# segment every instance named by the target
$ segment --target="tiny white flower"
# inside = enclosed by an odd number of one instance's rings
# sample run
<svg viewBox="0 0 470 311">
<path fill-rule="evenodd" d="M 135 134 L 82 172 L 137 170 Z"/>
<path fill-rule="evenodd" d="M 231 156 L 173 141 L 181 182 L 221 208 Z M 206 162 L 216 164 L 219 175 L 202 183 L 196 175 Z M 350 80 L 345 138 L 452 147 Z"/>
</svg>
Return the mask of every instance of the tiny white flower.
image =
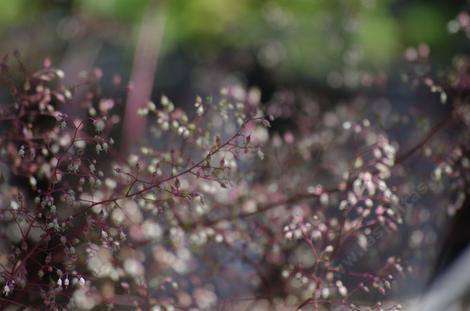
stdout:
<svg viewBox="0 0 470 311">
<path fill-rule="evenodd" d="M 19 151 L 18 152 L 18 156 L 23 157 L 25 156 L 25 153 L 24 146 L 21 146 Z"/>
<path fill-rule="evenodd" d="M 59 69 L 55 71 L 57 72 L 56 73 L 57 77 L 62 78 L 60 79 L 64 78 L 65 75 L 63 71 Z"/>
<path fill-rule="evenodd" d="M 101 234 L 103 238 L 107 238 L 108 236 L 107 232 L 103 230 L 102 229 Z"/>
<path fill-rule="evenodd" d="M 204 113 L 204 109 L 202 105 L 198 107 L 197 110 L 197 114 L 198 116 L 202 116 Z"/>
<path fill-rule="evenodd" d="M 328 204 L 329 198 L 328 194 L 326 193 L 322 193 L 320 197 L 320 200 L 321 204 L 326 205 Z"/>
<path fill-rule="evenodd" d="M 340 287 L 339 288 L 339 294 L 343 297 L 345 297 L 346 296 L 348 292 L 346 287 L 342 286 Z"/>
<path fill-rule="evenodd" d="M 333 252 L 334 249 L 332 245 L 328 245 L 325 249 L 325 252 L 329 253 Z"/>
<path fill-rule="evenodd" d="M 95 131 L 99 133 L 103 131 L 105 127 L 106 124 L 105 124 L 104 120 L 100 119 L 95 122 Z"/>
<path fill-rule="evenodd" d="M 8 296 L 11 291 L 10 287 L 7 285 L 5 285 L 3 291 L 4 295 L 7 296 Z"/>
</svg>

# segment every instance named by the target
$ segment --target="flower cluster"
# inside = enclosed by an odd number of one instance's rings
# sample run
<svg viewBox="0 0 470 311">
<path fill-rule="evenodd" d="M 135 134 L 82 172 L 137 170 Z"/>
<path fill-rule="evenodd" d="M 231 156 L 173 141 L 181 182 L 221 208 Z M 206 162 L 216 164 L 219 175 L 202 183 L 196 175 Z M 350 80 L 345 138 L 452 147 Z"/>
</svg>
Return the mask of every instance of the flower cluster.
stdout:
<svg viewBox="0 0 470 311">
<path fill-rule="evenodd" d="M 100 87 L 102 72 L 97 69 L 84 73 L 78 86 L 63 85 L 64 73 L 46 60 L 40 70 L 30 74 L 15 53 L 20 76 L 13 70 L 16 64 L 4 59 L 2 77 L 9 92 L 0 110 L 1 201 L 0 206 L 0 283 L 3 289 L 1 305 L 40 306 L 53 310 L 85 310 L 104 306 L 142 310 L 213 309 L 236 305 L 261 309 L 288 308 L 344 308 L 352 310 L 400 310 L 403 306 L 388 301 L 400 279 L 413 271 L 400 251 L 403 238 L 397 232 L 411 230 L 411 251 L 419 246 L 424 238 L 417 222 L 427 220 L 424 207 L 408 210 L 405 194 L 411 191 L 414 180 L 404 174 L 404 161 L 424 149 L 425 159 L 442 156 L 423 147 L 437 131 L 433 129 L 408 150 L 386 131 L 394 124 L 382 124 L 363 111 L 363 99 L 355 99 L 356 112 L 341 104 L 328 108 L 304 97 L 297 103 L 293 94 L 280 92 L 266 105 L 261 104 L 259 91 L 235 86 L 226 87 L 215 97 L 196 97 L 191 108 L 186 110 L 165 96 L 134 111 L 148 124 L 145 133 L 128 149 L 120 146 L 123 116 L 122 93 L 130 90 L 118 82 L 110 92 Z M 433 181 L 425 188 L 439 194 L 437 180 L 447 174 L 457 197 L 448 207 L 451 215 L 463 202 L 468 181 L 468 153 L 463 140 L 450 157 L 437 163 Z M 440 84 L 433 82 L 434 91 L 446 94 Z M 383 101 L 373 101 L 373 106 L 386 106 Z"/>
</svg>

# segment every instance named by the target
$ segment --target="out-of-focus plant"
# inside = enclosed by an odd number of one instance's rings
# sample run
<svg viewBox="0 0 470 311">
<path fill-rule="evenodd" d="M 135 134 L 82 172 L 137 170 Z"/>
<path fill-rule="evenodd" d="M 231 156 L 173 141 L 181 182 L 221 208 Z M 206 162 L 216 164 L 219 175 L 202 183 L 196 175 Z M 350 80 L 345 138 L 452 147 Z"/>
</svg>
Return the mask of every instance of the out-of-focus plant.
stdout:
<svg viewBox="0 0 470 311">
<path fill-rule="evenodd" d="M 111 134 L 113 126 L 120 122 L 120 116 L 114 112 L 118 99 L 103 97 L 97 85 L 101 75 L 99 70 L 84 75 L 81 84 L 68 88 L 61 83 L 64 73 L 46 60 L 42 69 L 31 73 L 24 67 L 16 52 L 15 57 L 21 76 L 15 76 L 7 58 L 2 64 L 2 77 L 10 90 L 11 104 L 4 105 L 1 110 L 2 132 L 1 140 L 2 161 L 5 165 L 2 178 L 10 177 L 2 189 L 2 240 L 1 277 L 4 297 L 0 299 L 3 304 L 42 306 L 52 309 L 79 307 L 88 308 L 100 303 L 135 305 L 147 310 L 149 305 L 178 303 L 172 298 L 179 286 L 169 270 L 185 274 L 190 270 L 192 258 L 187 245 L 181 241 L 185 221 L 204 210 L 204 187 L 212 189 L 227 188 L 239 157 L 247 157 L 259 147 L 250 140 L 248 132 L 252 127 L 265 126 L 267 122 L 258 112 L 257 102 L 249 99 L 243 101 L 235 100 L 234 94 L 227 94 L 217 101 L 196 99 L 194 112 L 189 115 L 179 109 L 164 96 L 158 106 L 152 103 L 138 113 L 152 115 L 155 122 L 149 131 L 158 142 L 155 149 L 149 141 L 128 157 L 119 154 Z M 86 112 L 86 117 L 73 118 L 60 111 L 67 105 L 71 105 L 76 88 L 87 88 L 86 98 L 77 104 Z M 152 263 L 140 249 L 139 244 L 160 241 L 146 252 L 153 252 L 156 261 Z M 144 267 L 148 264 L 156 273 L 154 278 L 149 279 Z M 103 290 L 95 293 L 98 286 Z"/>
<path fill-rule="evenodd" d="M 426 46 L 407 52 L 413 68 L 404 80 L 414 87 L 423 86 L 438 94 L 441 101 L 455 103 L 455 113 L 431 128 L 408 149 L 393 141 L 378 120 L 361 114 L 365 102 L 359 98 L 350 106 L 340 106 L 325 112 L 310 100 L 293 101 L 290 93 L 278 93 L 263 113 L 259 91 L 233 86 L 224 88 L 219 96 L 212 98 L 196 98 L 193 111 L 185 112 L 163 95 L 159 104 L 150 102 L 136 113 L 149 120 L 147 136 L 136 138 L 134 150 L 128 155 L 120 152 L 115 135 L 122 118 L 122 91 L 128 88 L 114 78 L 116 92 L 107 95 L 100 87 L 101 70 L 83 73 L 79 85 L 67 86 L 62 83 L 63 72 L 46 59 L 42 68 L 33 72 L 22 63 L 17 52 L 13 60 L 3 59 L 1 76 L 7 93 L 0 111 L 2 176 L 0 211 L 1 232 L 0 279 L 2 289 L 1 304 L 52 310 L 110 307 L 155 310 L 232 308 L 241 302 L 266 303 L 265 309 L 286 308 L 368 310 L 400 310 L 402 305 L 382 302 L 397 281 L 407 270 L 394 238 L 416 214 L 409 215 L 404 202 L 413 180 L 401 172 L 404 162 L 424 149 L 446 124 L 457 119 L 468 125 L 468 107 L 465 96 L 468 62 L 460 60 L 451 79 L 432 79 L 432 72 L 426 65 Z M 451 213 L 460 207 L 468 187 L 468 141 L 457 139 L 450 158 L 441 159 L 449 150 L 423 154 L 437 164 L 436 179 L 445 173 L 451 176 L 456 199 L 449 208 Z M 83 112 L 72 117 L 66 114 L 71 104 Z M 383 83 L 382 78 L 372 78 L 371 85 Z M 433 190 L 437 195 L 447 190 L 442 187 Z M 288 130 L 282 131 L 283 123 L 290 123 Z"/>
</svg>

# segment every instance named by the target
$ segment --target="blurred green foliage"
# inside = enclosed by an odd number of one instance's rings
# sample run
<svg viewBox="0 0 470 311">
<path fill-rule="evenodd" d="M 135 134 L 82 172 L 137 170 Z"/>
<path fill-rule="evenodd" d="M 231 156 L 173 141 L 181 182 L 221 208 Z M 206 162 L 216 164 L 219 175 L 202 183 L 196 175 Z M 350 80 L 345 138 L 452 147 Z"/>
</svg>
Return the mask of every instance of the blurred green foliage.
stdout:
<svg viewBox="0 0 470 311">
<path fill-rule="evenodd" d="M 82 10 L 88 13 L 95 14 L 102 18 L 106 18 L 115 19 L 125 23 L 138 23 L 146 9 L 149 3 L 149 0 L 82 0 L 76 2 L 75 5 Z"/>
<path fill-rule="evenodd" d="M 129 35 L 124 38 L 109 36 L 108 41 L 114 41 L 130 50 L 135 44 L 135 37 L 143 15 L 154 10 L 162 10 L 165 16 L 165 28 L 162 48 L 165 55 L 177 49 L 184 49 L 210 57 L 227 49 L 253 51 L 262 65 L 276 69 L 285 74 L 316 76 L 335 70 L 358 66 L 381 67 L 389 65 L 408 46 L 424 42 L 444 51 L 452 42 L 446 27 L 448 21 L 458 13 L 458 6 L 451 3 L 418 1 L 366 0 L 240 0 L 233 1 L 209 0 L 100 0 L 60 1 L 16 0 L 12 1 L 0 1 L 0 27 L 4 29 L 20 26 L 34 15 L 57 10 L 63 15 L 75 15 L 86 16 L 88 20 L 99 20 L 101 28 L 87 36 L 97 35 L 106 29 L 106 21 L 113 25 L 118 24 L 127 29 Z"/>
<path fill-rule="evenodd" d="M 37 2 L 30 1 L 26 0 L 15 0 L 13 1 L 0 1 L 0 27 L 5 28 L 10 26 L 15 25 L 19 22 L 23 22 L 31 18 L 37 10 Z"/>
</svg>

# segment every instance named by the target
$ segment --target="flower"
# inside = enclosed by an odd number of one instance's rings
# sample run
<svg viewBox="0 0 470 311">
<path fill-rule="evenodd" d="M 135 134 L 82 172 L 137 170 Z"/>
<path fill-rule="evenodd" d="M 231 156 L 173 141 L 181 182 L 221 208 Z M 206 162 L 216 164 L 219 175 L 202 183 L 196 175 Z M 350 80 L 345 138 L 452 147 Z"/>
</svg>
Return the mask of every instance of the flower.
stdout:
<svg viewBox="0 0 470 311">
<path fill-rule="evenodd" d="M 3 292 L 5 296 L 8 296 L 11 291 L 10 287 L 6 284 L 4 287 Z"/>
</svg>

